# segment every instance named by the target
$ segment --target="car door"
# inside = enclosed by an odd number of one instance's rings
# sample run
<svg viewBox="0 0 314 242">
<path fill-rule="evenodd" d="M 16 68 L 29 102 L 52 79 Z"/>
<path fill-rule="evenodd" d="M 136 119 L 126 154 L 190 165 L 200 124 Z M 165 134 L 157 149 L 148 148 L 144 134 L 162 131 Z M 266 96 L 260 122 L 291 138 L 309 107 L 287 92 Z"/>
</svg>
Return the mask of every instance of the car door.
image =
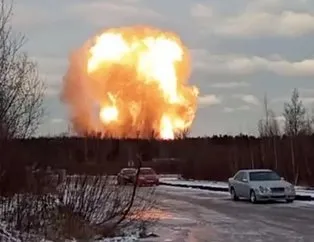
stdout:
<svg viewBox="0 0 314 242">
<path fill-rule="evenodd" d="M 243 172 L 241 179 L 241 190 L 242 190 L 241 192 L 243 197 L 248 198 L 249 198 L 250 194 L 250 188 L 249 183 L 248 174 L 247 172 Z"/>
<path fill-rule="evenodd" d="M 242 196 L 243 192 L 242 184 L 243 172 L 241 171 L 237 173 L 234 178 L 234 186 L 235 192 L 237 195 L 238 196 L 242 197 L 243 195 Z"/>
</svg>

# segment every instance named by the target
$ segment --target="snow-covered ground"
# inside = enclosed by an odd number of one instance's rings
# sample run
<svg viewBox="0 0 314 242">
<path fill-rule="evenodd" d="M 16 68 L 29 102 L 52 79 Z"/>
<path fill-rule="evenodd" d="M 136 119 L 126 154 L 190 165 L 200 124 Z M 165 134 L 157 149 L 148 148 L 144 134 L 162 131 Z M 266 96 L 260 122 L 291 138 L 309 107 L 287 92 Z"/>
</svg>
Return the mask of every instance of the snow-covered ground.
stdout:
<svg viewBox="0 0 314 242">
<path fill-rule="evenodd" d="M 160 178 L 160 181 L 164 183 L 176 185 L 176 184 L 180 185 L 193 186 L 213 187 L 222 188 L 228 189 L 228 184 L 225 182 L 206 181 L 188 180 L 179 179 L 173 178 L 167 179 L 169 178 Z"/>
<path fill-rule="evenodd" d="M 201 241 L 220 242 L 238 242 L 246 241 L 250 242 L 291 241 L 313 241 L 314 235 L 314 202 L 309 202 L 297 201 L 293 204 L 279 203 L 269 203 L 253 205 L 246 201 L 240 202 L 235 202 L 231 201 L 230 196 L 226 191 L 214 191 L 183 187 L 167 186 L 161 185 L 156 188 L 156 206 L 146 210 L 142 216 L 143 219 L 148 219 L 156 220 L 148 230 L 157 236 L 144 239 L 138 239 L 138 236 L 129 236 L 98 240 L 98 242 L 129 242 L 133 241 L 154 242 L 160 241 L 195 242 Z M 227 183 L 207 181 L 189 181 L 183 180 L 174 175 L 160 177 L 160 181 L 174 185 L 179 184 L 202 186 L 207 186 L 219 188 L 228 188 Z M 11 233 L 7 233 L 3 224 L 0 227 L 7 236 L 7 241 L 12 241 L 19 242 L 21 241 L 13 237 Z M 139 195 L 144 196 L 148 194 L 148 188 L 139 188 Z M 298 192 L 310 195 L 314 192 L 298 187 Z"/>
<path fill-rule="evenodd" d="M 67 218 L 65 212 L 70 210 L 72 214 L 82 216 L 87 223 L 96 224 L 105 224 L 108 220 L 113 223 L 123 216 L 124 211 L 128 208 L 132 196 L 133 190 L 133 186 L 117 186 L 114 177 L 90 177 L 68 176 L 66 182 L 61 184 L 51 193 L 46 193 L 43 195 L 37 195 L 29 193 L 18 194 L 9 198 L 0 197 L 0 241 L 12 241 L 19 242 L 26 241 L 19 238 L 22 237 L 31 237 L 33 241 L 38 241 L 45 242 L 41 238 L 45 237 L 42 232 L 44 227 L 51 226 L 49 231 L 53 231 L 54 227 L 52 227 L 54 219 L 59 219 L 60 211 L 64 213 L 63 217 Z M 149 210 L 154 204 L 154 188 L 142 189 L 138 188 L 135 195 L 133 205 L 124 221 L 119 225 L 123 226 L 123 231 L 118 230 L 117 235 L 129 235 L 122 237 L 111 238 L 96 241 L 103 242 L 119 242 L 137 241 L 138 235 L 140 231 L 138 226 L 142 211 Z M 24 232 L 15 231 L 17 224 L 23 224 Z M 47 236 L 53 237 L 54 231 Z M 67 220 L 59 220 L 65 224 Z M 125 225 L 131 220 L 130 226 Z"/>
<path fill-rule="evenodd" d="M 208 188 L 216 189 L 218 190 L 227 192 L 228 190 L 228 186 L 227 182 L 204 181 L 190 180 L 185 180 L 176 175 L 172 175 L 174 176 L 168 177 L 161 176 L 160 178 L 160 182 L 165 185 L 169 185 L 176 186 L 174 185 L 191 187 Z M 314 200 L 314 190 L 304 187 L 296 186 L 296 194 L 300 196 L 311 196 Z"/>
</svg>

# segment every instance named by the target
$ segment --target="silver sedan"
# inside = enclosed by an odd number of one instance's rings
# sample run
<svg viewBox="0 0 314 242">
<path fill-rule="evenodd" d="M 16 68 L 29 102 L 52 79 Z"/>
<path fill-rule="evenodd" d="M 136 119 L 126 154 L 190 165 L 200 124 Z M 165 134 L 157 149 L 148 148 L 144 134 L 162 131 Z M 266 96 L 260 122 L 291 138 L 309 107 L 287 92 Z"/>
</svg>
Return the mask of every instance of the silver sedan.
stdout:
<svg viewBox="0 0 314 242">
<path fill-rule="evenodd" d="M 259 201 L 276 200 L 285 200 L 290 203 L 294 201 L 296 195 L 294 186 L 290 183 L 286 181 L 282 178 L 275 172 L 271 170 L 261 169 L 256 169 L 254 170 L 241 170 L 236 173 L 234 177 L 228 179 L 229 190 L 233 200 L 237 200 L 240 198 L 244 198 L 249 199 L 253 204 Z"/>
</svg>

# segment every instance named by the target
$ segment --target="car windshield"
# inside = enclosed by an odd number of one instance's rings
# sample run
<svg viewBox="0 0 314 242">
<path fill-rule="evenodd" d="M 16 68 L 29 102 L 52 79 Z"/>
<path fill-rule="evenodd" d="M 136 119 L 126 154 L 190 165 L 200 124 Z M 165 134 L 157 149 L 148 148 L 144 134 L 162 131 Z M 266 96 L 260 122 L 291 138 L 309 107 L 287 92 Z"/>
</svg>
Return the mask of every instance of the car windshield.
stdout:
<svg viewBox="0 0 314 242">
<path fill-rule="evenodd" d="M 145 168 L 146 169 L 141 169 L 140 172 L 141 175 L 154 175 L 155 173 L 153 169 Z"/>
<path fill-rule="evenodd" d="M 277 173 L 269 171 L 265 171 L 261 172 L 250 172 L 249 176 L 251 181 L 272 181 L 279 180 L 281 179 L 279 175 Z"/>
<path fill-rule="evenodd" d="M 135 170 L 133 169 L 125 169 L 127 170 L 122 170 L 122 174 L 129 175 L 131 175 L 135 173 Z"/>
</svg>

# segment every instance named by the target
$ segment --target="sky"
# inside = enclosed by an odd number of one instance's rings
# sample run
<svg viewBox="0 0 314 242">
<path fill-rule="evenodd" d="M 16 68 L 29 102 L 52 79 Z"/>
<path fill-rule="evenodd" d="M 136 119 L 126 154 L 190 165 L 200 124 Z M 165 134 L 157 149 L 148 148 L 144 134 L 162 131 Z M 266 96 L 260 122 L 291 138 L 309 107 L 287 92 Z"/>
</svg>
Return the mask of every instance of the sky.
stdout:
<svg viewBox="0 0 314 242">
<path fill-rule="evenodd" d="M 67 131 L 68 123 L 67 107 L 60 101 L 60 92 L 62 88 L 62 79 L 68 67 L 68 56 L 76 49 L 83 45 L 85 41 L 106 28 L 144 24 L 172 31 L 178 34 L 189 49 L 192 59 L 192 73 L 188 82 L 196 86 L 200 89 L 199 105 L 191 132 L 192 137 L 218 134 L 257 133 L 257 121 L 263 117 L 263 98 L 267 94 L 269 104 L 280 120 L 282 119 L 283 105 L 290 98 L 293 88 L 298 88 L 303 102 L 310 111 L 314 105 L 314 46 L 313 42 L 314 32 L 314 0 L 308 0 L 150 0 L 45 0 L 15 0 L 12 24 L 15 31 L 24 33 L 28 39 L 24 49 L 39 64 L 39 71 L 47 86 L 44 103 L 47 111 L 38 133 L 40 135 L 54 135 Z"/>
</svg>

